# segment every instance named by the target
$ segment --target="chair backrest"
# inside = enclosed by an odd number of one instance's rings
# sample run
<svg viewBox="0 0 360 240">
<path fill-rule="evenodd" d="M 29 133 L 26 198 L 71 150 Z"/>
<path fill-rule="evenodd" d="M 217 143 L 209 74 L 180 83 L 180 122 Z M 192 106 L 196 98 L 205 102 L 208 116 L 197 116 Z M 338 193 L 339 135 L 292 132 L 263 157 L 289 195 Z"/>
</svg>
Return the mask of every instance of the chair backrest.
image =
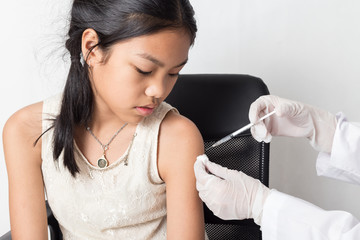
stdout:
<svg viewBox="0 0 360 240">
<path fill-rule="evenodd" d="M 48 226 L 50 234 L 50 239 L 53 240 L 62 240 L 63 238 L 62 233 L 60 229 L 59 225 L 56 219 L 53 214 L 51 209 L 47 201 L 46 202 L 47 218 L 48 222 Z"/>
<path fill-rule="evenodd" d="M 210 147 L 216 141 L 249 123 L 248 114 L 250 104 L 260 96 L 269 94 L 268 88 L 261 79 L 249 75 L 231 74 L 186 74 L 180 76 L 172 92 L 165 101 L 178 109 L 180 113 L 193 121 L 199 129 L 203 137 L 205 148 Z M 268 185 L 269 169 L 269 144 L 262 142 L 260 143 L 253 139 L 248 129 L 248 131 L 215 148 L 209 149 L 206 153 L 210 160 L 228 168 L 233 169 L 240 170 L 249 175 L 260 180 L 263 184 Z M 251 220 L 236 220 L 226 221 L 214 216 L 210 210 L 204 204 L 204 210 L 206 230 L 210 240 L 243 239 L 249 240 L 256 239 L 262 239 L 260 228 Z"/>
</svg>

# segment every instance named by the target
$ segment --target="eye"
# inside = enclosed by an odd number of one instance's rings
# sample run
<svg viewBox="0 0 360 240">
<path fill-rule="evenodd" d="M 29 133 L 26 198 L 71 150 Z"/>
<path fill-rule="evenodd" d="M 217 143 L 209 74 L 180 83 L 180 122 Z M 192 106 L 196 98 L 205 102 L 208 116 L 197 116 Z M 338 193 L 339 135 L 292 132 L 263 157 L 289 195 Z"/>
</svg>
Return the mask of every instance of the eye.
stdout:
<svg viewBox="0 0 360 240">
<path fill-rule="evenodd" d="M 181 74 L 179 73 L 169 73 L 169 76 L 173 77 L 177 77 Z"/>
<path fill-rule="evenodd" d="M 144 75 L 149 75 L 153 72 L 152 71 L 146 72 L 147 71 L 142 71 L 142 70 L 136 67 L 135 66 L 136 71 L 141 74 Z"/>
</svg>

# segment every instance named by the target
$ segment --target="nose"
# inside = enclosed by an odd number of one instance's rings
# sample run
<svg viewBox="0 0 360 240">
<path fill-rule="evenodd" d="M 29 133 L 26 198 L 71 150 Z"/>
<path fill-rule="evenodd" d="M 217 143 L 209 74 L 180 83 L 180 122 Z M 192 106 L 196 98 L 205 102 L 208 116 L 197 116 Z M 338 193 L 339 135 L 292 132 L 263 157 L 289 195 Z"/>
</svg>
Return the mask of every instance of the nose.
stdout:
<svg viewBox="0 0 360 240">
<path fill-rule="evenodd" d="M 146 87 L 145 94 L 150 97 L 158 98 L 162 98 L 164 96 L 166 89 L 165 79 L 163 78 L 158 78 L 155 78 L 149 82 L 148 86 Z"/>
</svg>

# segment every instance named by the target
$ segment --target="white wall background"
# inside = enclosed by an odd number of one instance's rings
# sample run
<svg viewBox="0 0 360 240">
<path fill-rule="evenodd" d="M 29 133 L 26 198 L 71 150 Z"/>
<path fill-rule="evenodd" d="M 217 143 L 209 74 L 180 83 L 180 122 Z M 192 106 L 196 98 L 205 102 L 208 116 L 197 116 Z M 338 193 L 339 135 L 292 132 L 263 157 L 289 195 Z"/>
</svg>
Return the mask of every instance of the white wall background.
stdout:
<svg viewBox="0 0 360 240">
<path fill-rule="evenodd" d="M 352 121 L 360 121 L 359 105 L 360 101 L 360 2 L 356 0 L 304 0 L 300 1 L 278 0 L 191 0 L 196 12 L 199 30 L 197 41 L 190 54 L 190 61 L 182 73 L 244 73 L 260 77 L 264 80 L 272 94 L 308 103 L 328 110 L 334 113 L 342 110 Z M 1 85 L 0 90 L 0 126 L 1 130 L 8 117 L 19 108 L 47 97 L 62 89 L 66 75 L 67 62 L 63 62 L 63 46 L 70 0 L 62 1 L 50 0 L 16 0 L 2 4 L 0 11 L 0 44 L 2 51 L 0 62 Z M 275 138 L 271 145 L 270 186 L 279 190 L 302 198 L 328 210 L 346 210 L 360 218 L 360 209 L 357 202 L 360 197 L 360 188 L 354 185 L 316 176 L 315 161 L 317 154 L 304 139 Z M 9 230 L 7 174 L 1 147 L 0 154 L 0 236 Z"/>
</svg>

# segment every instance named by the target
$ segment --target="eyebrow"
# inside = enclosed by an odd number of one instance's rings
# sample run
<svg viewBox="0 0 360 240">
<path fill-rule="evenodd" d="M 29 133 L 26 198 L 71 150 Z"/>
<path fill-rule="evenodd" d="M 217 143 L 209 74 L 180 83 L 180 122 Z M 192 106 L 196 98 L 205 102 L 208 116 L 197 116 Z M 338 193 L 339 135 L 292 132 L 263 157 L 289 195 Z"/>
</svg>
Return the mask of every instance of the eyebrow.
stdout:
<svg viewBox="0 0 360 240">
<path fill-rule="evenodd" d="M 165 64 L 154 57 L 148 54 L 144 53 L 139 53 L 141 54 L 136 54 L 139 56 L 152 62 L 157 65 L 164 68 Z M 173 67 L 175 68 L 180 67 L 186 64 L 188 60 L 188 57 L 186 60 L 179 64 Z"/>
</svg>

